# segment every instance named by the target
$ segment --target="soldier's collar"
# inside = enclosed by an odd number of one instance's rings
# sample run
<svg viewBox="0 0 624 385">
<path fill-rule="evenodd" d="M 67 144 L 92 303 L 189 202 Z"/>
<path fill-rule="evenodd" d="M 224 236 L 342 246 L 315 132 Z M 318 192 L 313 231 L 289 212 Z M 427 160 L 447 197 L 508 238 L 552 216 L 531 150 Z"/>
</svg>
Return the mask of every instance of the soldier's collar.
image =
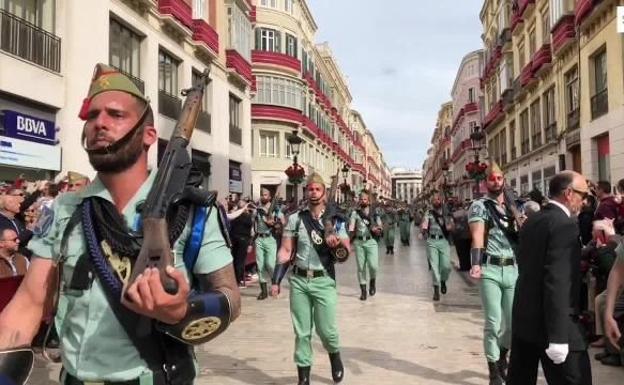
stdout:
<svg viewBox="0 0 624 385">
<path fill-rule="evenodd" d="M 97 175 L 93 182 L 88 185 L 81 191 L 77 193 L 78 197 L 82 199 L 93 197 L 99 197 L 107 200 L 112 203 L 114 203 L 109 191 L 106 188 L 99 177 Z M 156 174 L 156 170 L 152 169 L 146 179 L 138 190 L 127 204 L 124 210 L 129 207 L 134 207 L 140 202 L 145 200 L 154 181 Z"/>
</svg>

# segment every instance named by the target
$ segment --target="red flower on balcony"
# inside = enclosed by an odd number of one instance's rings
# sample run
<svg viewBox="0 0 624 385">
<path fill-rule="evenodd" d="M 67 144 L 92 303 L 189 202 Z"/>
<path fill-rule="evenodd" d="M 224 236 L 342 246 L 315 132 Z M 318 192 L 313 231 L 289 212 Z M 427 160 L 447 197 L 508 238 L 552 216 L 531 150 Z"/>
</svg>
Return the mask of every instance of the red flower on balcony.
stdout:
<svg viewBox="0 0 624 385">
<path fill-rule="evenodd" d="M 294 164 L 290 166 L 285 170 L 285 173 L 288 177 L 288 181 L 292 184 L 301 184 L 304 180 L 305 176 L 305 171 L 301 165 L 298 164 Z"/>
<path fill-rule="evenodd" d="M 465 169 L 468 174 L 468 177 L 477 181 L 484 180 L 486 176 L 487 164 L 483 163 L 475 162 L 471 162 L 466 164 Z"/>
</svg>

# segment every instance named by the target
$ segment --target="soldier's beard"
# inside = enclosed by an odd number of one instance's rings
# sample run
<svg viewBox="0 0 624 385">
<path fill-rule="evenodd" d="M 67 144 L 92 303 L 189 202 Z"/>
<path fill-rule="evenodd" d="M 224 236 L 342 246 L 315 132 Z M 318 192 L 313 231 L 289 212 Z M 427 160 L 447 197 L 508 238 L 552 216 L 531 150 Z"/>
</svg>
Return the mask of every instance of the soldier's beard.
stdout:
<svg viewBox="0 0 624 385">
<path fill-rule="evenodd" d="M 489 194 L 495 197 L 498 197 L 503 191 L 503 187 L 499 187 L 501 188 L 488 188 L 488 190 Z"/>
<path fill-rule="evenodd" d="M 101 154 L 95 153 L 88 153 L 89 161 L 94 169 L 99 172 L 108 173 L 118 173 L 126 170 L 135 164 L 140 157 L 144 148 L 142 138 L 143 140 L 143 129 L 139 129 L 131 140 L 116 151 L 112 153 L 105 153 Z"/>
</svg>

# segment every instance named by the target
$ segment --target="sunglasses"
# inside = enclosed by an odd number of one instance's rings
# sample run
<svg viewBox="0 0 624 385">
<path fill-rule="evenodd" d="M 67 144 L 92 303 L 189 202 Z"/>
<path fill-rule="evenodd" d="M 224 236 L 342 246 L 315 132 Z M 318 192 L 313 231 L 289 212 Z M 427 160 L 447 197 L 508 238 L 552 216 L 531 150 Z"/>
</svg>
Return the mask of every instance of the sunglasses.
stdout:
<svg viewBox="0 0 624 385">
<path fill-rule="evenodd" d="M 576 189 L 572 187 L 571 186 L 571 190 L 576 193 L 580 195 L 582 199 L 586 199 L 589 195 L 589 192 L 585 191 L 581 191 Z"/>
<path fill-rule="evenodd" d="M 25 195 L 25 193 L 23 192 L 15 192 L 8 195 L 13 196 L 19 196 L 24 197 Z"/>
</svg>

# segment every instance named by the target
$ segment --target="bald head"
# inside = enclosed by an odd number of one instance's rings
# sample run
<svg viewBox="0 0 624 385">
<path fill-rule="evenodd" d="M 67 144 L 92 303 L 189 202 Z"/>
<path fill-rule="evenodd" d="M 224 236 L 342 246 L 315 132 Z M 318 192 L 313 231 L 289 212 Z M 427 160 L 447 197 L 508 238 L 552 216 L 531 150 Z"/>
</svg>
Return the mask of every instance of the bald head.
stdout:
<svg viewBox="0 0 624 385">
<path fill-rule="evenodd" d="M 583 202 L 586 198 L 589 192 L 587 181 L 584 176 L 574 171 L 566 170 L 556 175 L 549 181 L 549 194 L 551 198 L 566 206 L 570 211 L 572 215 L 577 215 L 581 210 Z"/>
</svg>

